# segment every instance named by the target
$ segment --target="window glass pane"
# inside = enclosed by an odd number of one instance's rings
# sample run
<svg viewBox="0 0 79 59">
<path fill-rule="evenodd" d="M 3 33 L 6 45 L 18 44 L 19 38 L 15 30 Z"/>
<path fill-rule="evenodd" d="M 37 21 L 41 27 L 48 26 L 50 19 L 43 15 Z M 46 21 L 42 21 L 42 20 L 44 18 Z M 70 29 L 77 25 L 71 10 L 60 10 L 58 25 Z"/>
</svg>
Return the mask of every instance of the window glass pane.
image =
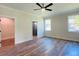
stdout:
<svg viewBox="0 0 79 59">
<path fill-rule="evenodd" d="M 45 20 L 46 25 L 47 24 L 50 24 L 50 20 Z"/>
<path fill-rule="evenodd" d="M 45 20 L 45 31 L 51 31 L 51 21 L 52 20 L 49 19 Z"/>
<path fill-rule="evenodd" d="M 74 15 L 76 16 L 69 16 L 68 19 L 68 30 L 74 32 L 79 31 L 79 15 Z"/>
</svg>

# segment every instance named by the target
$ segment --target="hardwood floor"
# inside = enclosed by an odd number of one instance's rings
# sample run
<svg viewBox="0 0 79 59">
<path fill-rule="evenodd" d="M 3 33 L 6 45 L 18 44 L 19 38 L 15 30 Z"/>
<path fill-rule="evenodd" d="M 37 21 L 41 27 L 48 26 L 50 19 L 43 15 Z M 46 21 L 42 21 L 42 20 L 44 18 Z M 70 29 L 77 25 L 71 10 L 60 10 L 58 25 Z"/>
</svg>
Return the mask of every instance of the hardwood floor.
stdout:
<svg viewBox="0 0 79 59">
<path fill-rule="evenodd" d="M 0 48 L 0 55 L 3 56 L 79 56 L 79 43 L 71 41 L 64 40 L 58 39 L 50 38 L 44 37 L 46 38 L 39 38 L 41 39 L 35 38 L 34 39 L 27 42 L 24 42 L 20 44 L 13 46 L 8 46 Z"/>
<path fill-rule="evenodd" d="M 3 40 L 5 39 L 1 40 L 1 46 L 3 47 L 7 46 L 14 45 L 15 39 L 16 38 L 10 38 L 8 39 L 7 39 Z"/>
</svg>

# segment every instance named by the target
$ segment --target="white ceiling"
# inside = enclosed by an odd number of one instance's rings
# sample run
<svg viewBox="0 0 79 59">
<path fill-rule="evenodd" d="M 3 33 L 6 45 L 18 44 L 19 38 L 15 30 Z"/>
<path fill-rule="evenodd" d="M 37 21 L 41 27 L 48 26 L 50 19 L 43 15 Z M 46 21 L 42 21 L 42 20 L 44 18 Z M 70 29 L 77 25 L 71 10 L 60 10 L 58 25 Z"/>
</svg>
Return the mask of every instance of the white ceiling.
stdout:
<svg viewBox="0 0 79 59">
<path fill-rule="evenodd" d="M 55 4 L 49 7 L 50 8 L 54 11 L 46 11 L 42 12 L 41 10 L 34 11 L 33 9 L 35 9 L 40 8 L 34 3 L 1 3 L 1 5 L 2 5 L 16 9 L 20 10 L 33 15 L 36 16 L 48 16 L 53 15 L 58 13 L 62 13 L 63 12 L 68 11 L 79 8 L 79 4 L 77 3 L 53 3 Z M 48 3 L 45 3 L 46 6 Z"/>
</svg>

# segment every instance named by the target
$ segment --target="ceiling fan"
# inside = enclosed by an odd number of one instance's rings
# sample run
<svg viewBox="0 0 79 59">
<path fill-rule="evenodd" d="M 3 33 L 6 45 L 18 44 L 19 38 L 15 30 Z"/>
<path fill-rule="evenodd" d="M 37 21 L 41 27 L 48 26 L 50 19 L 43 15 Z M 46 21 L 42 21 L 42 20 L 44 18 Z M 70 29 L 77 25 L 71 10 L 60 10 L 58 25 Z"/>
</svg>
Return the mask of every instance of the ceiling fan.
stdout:
<svg viewBox="0 0 79 59">
<path fill-rule="evenodd" d="M 40 10 L 45 11 L 43 10 L 52 11 L 52 9 L 49 9 L 47 8 L 53 5 L 53 3 L 51 3 L 45 6 L 44 3 L 39 4 L 41 3 L 36 3 L 36 5 L 37 5 L 41 8 L 39 9 L 33 9 L 36 10 Z"/>
</svg>

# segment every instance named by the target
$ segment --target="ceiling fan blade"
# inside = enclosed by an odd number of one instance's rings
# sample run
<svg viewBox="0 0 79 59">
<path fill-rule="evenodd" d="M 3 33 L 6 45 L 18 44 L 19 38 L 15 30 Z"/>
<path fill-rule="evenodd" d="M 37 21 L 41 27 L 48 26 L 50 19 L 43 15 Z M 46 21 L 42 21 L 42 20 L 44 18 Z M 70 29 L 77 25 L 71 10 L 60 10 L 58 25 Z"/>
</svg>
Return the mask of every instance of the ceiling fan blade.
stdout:
<svg viewBox="0 0 79 59">
<path fill-rule="evenodd" d="M 52 11 L 52 9 L 46 9 L 44 10 Z"/>
<path fill-rule="evenodd" d="M 42 7 L 44 7 L 44 3 L 42 3 Z"/>
<path fill-rule="evenodd" d="M 38 6 L 42 8 L 42 6 L 38 3 L 36 3 Z"/>
<path fill-rule="evenodd" d="M 54 4 L 52 3 L 51 3 L 46 6 L 44 7 L 46 8 Z"/>
</svg>

